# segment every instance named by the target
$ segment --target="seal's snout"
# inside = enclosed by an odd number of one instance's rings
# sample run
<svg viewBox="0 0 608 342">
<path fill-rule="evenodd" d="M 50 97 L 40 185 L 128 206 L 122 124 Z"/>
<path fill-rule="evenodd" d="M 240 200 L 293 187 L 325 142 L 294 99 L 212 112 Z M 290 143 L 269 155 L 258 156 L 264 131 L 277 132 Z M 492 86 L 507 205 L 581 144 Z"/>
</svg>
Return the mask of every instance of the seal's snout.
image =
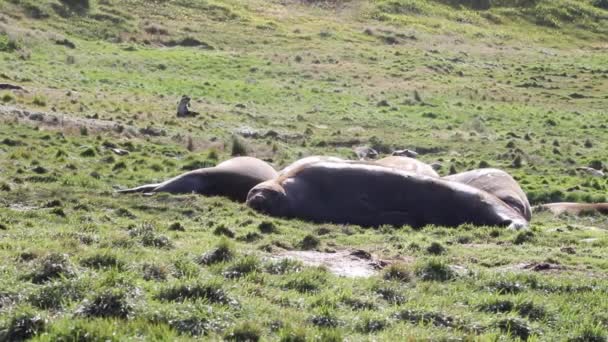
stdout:
<svg viewBox="0 0 608 342">
<path fill-rule="evenodd" d="M 259 212 L 273 216 L 284 216 L 288 213 L 285 212 L 285 194 L 283 188 L 274 184 L 263 183 L 251 189 L 247 197 L 246 204 L 253 209 Z"/>
<path fill-rule="evenodd" d="M 529 228 L 528 222 L 522 219 L 523 220 L 513 219 L 507 219 L 502 222 L 502 226 L 507 227 L 507 229 L 514 230 L 524 230 Z"/>
<path fill-rule="evenodd" d="M 267 200 L 262 191 L 256 191 L 249 194 L 246 203 L 248 206 L 257 211 L 265 213 L 268 213 L 268 208 L 267 203 L 266 205 Z"/>
</svg>

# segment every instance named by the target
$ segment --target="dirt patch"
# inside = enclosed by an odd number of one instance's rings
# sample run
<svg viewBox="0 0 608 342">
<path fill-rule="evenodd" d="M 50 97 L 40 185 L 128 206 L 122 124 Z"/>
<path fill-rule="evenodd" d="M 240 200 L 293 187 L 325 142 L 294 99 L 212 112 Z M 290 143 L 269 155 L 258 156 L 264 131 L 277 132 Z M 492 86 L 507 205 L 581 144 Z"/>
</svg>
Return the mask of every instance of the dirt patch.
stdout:
<svg viewBox="0 0 608 342">
<path fill-rule="evenodd" d="M 512 265 L 509 265 L 499 268 L 502 271 L 512 272 L 517 271 L 527 271 L 549 273 L 565 271 L 569 270 L 569 268 L 565 266 L 559 264 L 547 262 L 525 262 L 516 264 Z"/>
<path fill-rule="evenodd" d="M 94 119 L 76 118 L 71 116 L 59 113 L 52 113 L 36 112 L 20 109 L 13 107 L 0 105 L 0 119 L 16 122 L 40 125 L 50 127 L 55 127 L 63 131 L 68 131 L 72 130 L 77 131 L 86 128 L 88 132 L 112 132 L 125 135 L 131 137 L 141 135 L 136 127 L 125 125 L 110 121 Z"/>
<path fill-rule="evenodd" d="M 312 251 L 288 251 L 280 252 L 272 256 L 273 259 L 292 259 L 300 261 L 305 265 L 310 266 L 324 266 L 331 272 L 337 275 L 347 277 L 371 277 L 386 266 L 390 264 L 390 261 L 378 259 L 366 251 L 356 250 L 354 251 L 346 250 L 331 253 Z"/>
</svg>

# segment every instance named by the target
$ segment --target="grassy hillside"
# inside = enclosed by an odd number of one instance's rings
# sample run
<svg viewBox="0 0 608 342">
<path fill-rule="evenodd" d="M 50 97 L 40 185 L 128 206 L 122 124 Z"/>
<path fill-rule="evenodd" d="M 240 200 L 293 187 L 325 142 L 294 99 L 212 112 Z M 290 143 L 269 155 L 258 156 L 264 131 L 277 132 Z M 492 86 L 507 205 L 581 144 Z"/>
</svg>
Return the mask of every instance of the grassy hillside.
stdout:
<svg viewBox="0 0 608 342">
<path fill-rule="evenodd" d="M 532 201 L 605 201 L 608 181 L 575 170 L 590 165 L 607 171 L 608 79 L 608 5 L 602 0 L 473 1 L 363 0 L 340 1 L 66 0 L 0 0 L 0 83 L 20 86 L 26 90 L 0 90 L 0 258 L 0 340 L 31 338 L 47 341 L 210 339 L 316 340 L 459 339 L 606 340 L 608 335 L 607 218 L 534 216 L 531 232 L 515 232 L 491 228 L 385 227 L 375 230 L 352 226 L 322 225 L 268 218 L 224 199 L 195 196 L 118 196 L 113 189 L 160 181 L 191 169 L 213 165 L 231 156 L 235 143 L 279 168 L 305 155 L 320 154 L 354 158 L 353 147 L 369 145 L 386 154 L 397 147 L 418 150 L 421 161 L 442 163 L 441 175 L 488 165 L 504 169 L 516 177 Z M 278 260 L 278 254 L 303 250 L 326 252 L 361 249 L 393 264 L 369 278 L 343 278 L 319 267 Z M 179 119 L 174 115 L 178 100 L 186 93 L 200 117 Z M 43 113 L 20 117 L 13 108 Z M 115 155 L 110 148 L 129 150 L 126 156 Z"/>
</svg>

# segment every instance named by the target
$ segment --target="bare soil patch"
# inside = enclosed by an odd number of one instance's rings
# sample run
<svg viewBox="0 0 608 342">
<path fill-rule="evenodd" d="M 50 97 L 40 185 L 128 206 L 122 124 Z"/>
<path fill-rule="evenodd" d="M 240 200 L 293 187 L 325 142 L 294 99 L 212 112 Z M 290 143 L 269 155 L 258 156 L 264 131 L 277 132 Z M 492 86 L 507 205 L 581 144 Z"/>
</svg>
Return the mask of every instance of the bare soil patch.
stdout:
<svg viewBox="0 0 608 342">
<path fill-rule="evenodd" d="M 358 250 L 354 251 L 348 250 L 343 250 L 332 253 L 313 251 L 284 251 L 273 255 L 272 259 L 292 259 L 300 261 L 305 265 L 310 266 L 324 266 L 331 272 L 337 275 L 347 277 L 371 277 L 391 263 L 390 261 L 379 259 L 367 252 Z"/>
</svg>

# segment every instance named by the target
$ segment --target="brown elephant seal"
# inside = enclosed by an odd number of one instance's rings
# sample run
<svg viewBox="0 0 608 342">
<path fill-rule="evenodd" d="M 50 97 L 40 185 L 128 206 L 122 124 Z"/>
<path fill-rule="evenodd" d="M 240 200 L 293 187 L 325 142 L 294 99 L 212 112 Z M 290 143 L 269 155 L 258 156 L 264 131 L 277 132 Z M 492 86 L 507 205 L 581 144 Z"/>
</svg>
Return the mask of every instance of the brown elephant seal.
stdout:
<svg viewBox="0 0 608 342">
<path fill-rule="evenodd" d="M 408 157 L 400 156 L 390 156 L 378 160 L 373 163 L 383 166 L 397 169 L 421 175 L 438 178 L 440 177 L 438 173 L 429 165 L 416 159 Z"/>
<path fill-rule="evenodd" d="M 328 156 L 309 156 L 296 161 L 279 171 L 279 175 L 283 175 L 288 173 L 305 165 L 308 164 L 324 161 L 333 162 L 350 162 L 350 161 L 336 157 Z"/>
<path fill-rule="evenodd" d="M 160 183 L 143 185 L 139 187 L 118 191 L 122 193 L 149 192 L 194 193 L 210 196 L 224 196 L 237 201 L 244 202 L 249 191 L 256 185 L 260 183 L 277 177 L 278 173 L 267 163 L 259 159 L 251 157 L 236 157 L 223 162 L 214 167 L 200 169 L 188 172 Z"/>
<path fill-rule="evenodd" d="M 484 168 L 451 175 L 441 178 L 450 181 L 465 184 L 477 188 L 497 197 L 522 215 L 527 221 L 531 221 L 531 208 L 527 197 L 515 179 L 510 175 L 504 171 L 492 168 Z"/>
<path fill-rule="evenodd" d="M 595 214 L 608 215 L 608 203 L 579 203 L 561 202 L 556 203 L 551 203 L 539 205 L 533 208 L 535 212 L 548 211 L 557 216 L 564 214 L 568 214 L 578 216 L 591 215 Z"/>
<path fill-rule="evenodd" d="M 274 179 L 257 185 L 249 192 L 246 204 L 255 210 L 272 216 L 301 219 L 321 223 L 354 224 L 365 226 L 377 226 L 385 224 L 419 227 L 429 224 L 445 226 L 456 226 L 467 223 L 476 225 L 507 226 L 514 228 L 527 228 L 527 221 L 517 212 L 492 195 L 471 186 L 372 164 L 333 162 L 322 161 L 303 165 Z"/>
</svg>

